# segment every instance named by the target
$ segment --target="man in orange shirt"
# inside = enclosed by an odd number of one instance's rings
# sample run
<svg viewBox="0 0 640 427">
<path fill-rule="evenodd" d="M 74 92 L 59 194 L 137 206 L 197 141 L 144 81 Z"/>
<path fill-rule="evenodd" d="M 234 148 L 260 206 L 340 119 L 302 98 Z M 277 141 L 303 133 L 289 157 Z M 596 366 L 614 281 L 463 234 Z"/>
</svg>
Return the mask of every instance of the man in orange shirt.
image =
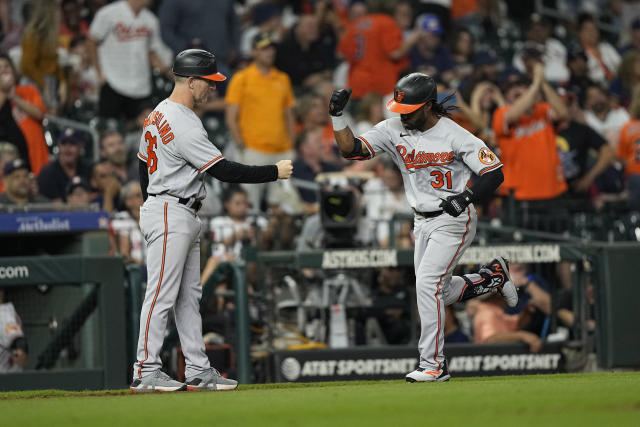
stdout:
<svg viewBox="0 0 640 427">
<path fill-rule="evenodd" d="M 350 23 L 338 46 L 338 51 L 349 64 L 348 86 L 352 88 L 352 98 L 359 100 L 369 93 L 377 93 L 381 95 L 392 93 L 400 70 L 408 65 L 405 57 L 412 44 L 408 42 L 404 44 L 402 31 L 390 15 L 380 13 L 370 13 L 359 18 Z"/>
<path fill-rule="evenodd" d="M 556 146 L 556 133 L 552 123 L 568 118 L 568 111 L 563 101 L 544 79 L 544 65 L 538 62 L 534 67 L 534 80 L 530 85 L 522 78 L 510 83 L 504 92 L 507 105 L 497 108 L 493 117 L 493 129 L 501 152 L 500 157 L 504 164 L 504 181 L 501 188 L 504 195 L 513 189 L 516 200 L 541 200 L 554 198 L 565 192 L 567 188 Z M 540 102 L 539 97 L 541 90 L 548 102 Z"/>
<path fill-rule="evenodd" d="M 245 69 L 236 73 L 230 81 L 226 95 L 226 123 L 237 148 L 242 154 L 242 161 L 249 165 L 273 164 L 280 160 L 295 157 L 292 148 L 295 125 L 293 110 L 295 100 L 289 76 L 273 67 L 276 51 L 269 34 L 261 33 L 254 38 L 252 45 L 253 62 Z M 245 186 L 253 211 L 260 210 L 262 197 L 266 190 L 271 193 L 275 182 L 266 184 L 253 184 Z M 269 194 L 266 199 L 269 203 Z"/>
<path fill-rule="evenodd" d="M 640 90 L 636 89 L 634 92 L 630 110 L 631 119 L 621 128 L 619 142 L 617 149 L 617 155 L 623 162 L 625 166 L 625 174 L 627 178 L 627 186 L 629 194 L 629 201 L 630 205 L 633 210 L 640 211 Z"/>
<path fill-rule="evenodd" d="M 38 89 L 32 85 L 18 85 L 18 76 L 14 66 L 9 57 L 3 54 L 0 58 L 0 138 L 14 144 L 18 150 L 21 158 L 25 159 L 33 173 L 37 176 L 42 167 L 49 162 L 49 153 L 44 137 L 42 122 L 46 110 Z"/>
</svg>

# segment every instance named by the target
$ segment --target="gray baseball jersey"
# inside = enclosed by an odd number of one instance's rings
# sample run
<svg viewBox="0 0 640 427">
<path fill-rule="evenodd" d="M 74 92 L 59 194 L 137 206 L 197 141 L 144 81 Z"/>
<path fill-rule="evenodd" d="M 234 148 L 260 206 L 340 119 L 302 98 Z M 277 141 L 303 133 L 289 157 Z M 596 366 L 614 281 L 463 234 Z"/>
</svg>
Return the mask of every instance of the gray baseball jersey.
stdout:
<svg viewBox="0 0 640 427">
<path fill-rule="evenodd" d="M 402 173 L 407 200 L 411 207 L 420 212 L 434 212 L 443 210 L 439 206 L 443 198 L 464 192 L 472 172 L 480 175 L 503 166 L 500 160 L 482 141 L 448 118 L 440 118 L 433 127 L 425 131 L 406 131 L 398 116 L 379 123 L 375 127 L 358 137 L 367 147 L 371 157 L 384 152 L 388 153 Z M 421 333 L 418 345 L 420 356 L 420 366 L 426 374 L 436 377 L 441 373 L 443 361 L 445 306 L 460 300 L 468 283 L 481 283 L 485 278 L 476 273 L 459 276 L 452 276 L 453 269 L 475 235 L 477 220 L 474 207 L 470 205 L 460 216 L 453 217 L 445 213 L 428 218 L 416 214 L 414 226 L 415 241 L 414 258 L 417 303 L 421 324 Z"/>
<path fill-rule="evenodd" d="M 4 303 L 0 305 L 0 373 L 18 370 L 21 369 L 11 363 L 11 358 L 12 356 L 10 348 L 14 340 L 24 336 L 20 319 L 12 303 Z"/>
<path fill-rule="evenodd" d="M 384 152 L 389 154 L 402 173 L 407 199 L 411 207 L 420 212 L 430 212 L 439 210 L 440 198 L 460 193 L 465 189 L 472 172 L 481 175 L 502 166 L 498 158 L 482 141 L 448 118 L 441 118 L 436 125 L 424 132 L 405 130 L 398 116 L 383 121 L 359 137 L 364 142 L 372 156 Z"/>
<path fill-rule="evenodd" d="M 147 192 L 151 194 L 166 194 L 181 198 L 192 198 L 203 199 L 206 195 L 204 184 L 204 172 L 223 158 L 222 153 L 210 142 L 200 119 L 192 110 L 185 106 L 166 99 L 160 103 L 144 122 L 144 128 L 139 147 L 138 158 L 148 163 L 149 183 Z"/>
<path fill-rule="evenodd" d="M 196 212 L 187 205 L 180 204 L 176 198 L 192 198 L 201 199 L 205 197 L 204 172 L 223 158 L 221 153 L 209 140 L 200 120 L 192 110 L 183 105 L 164 99 L 145 120 L 138 157 L 147 163 L 149 178 L 148 193 L 156 196 L 149 196 L 140 210 L 140 228 L 147 244 L 147 258 L 148 282 L 140 318 L 140 327 L 136 361 L 133 368 L 134 378 L 141 378 L 161 368 L 162 364 L 159 354 L 163 343 L 168 313 L 172 308 L 186 363 L 185 374 L 187 378 L 210 368 L 202 336 L 202 323 L 199 311 L 199 303 L 202 291 L 200 284 L 200 242 L 201 222 Z"/>
</svg>

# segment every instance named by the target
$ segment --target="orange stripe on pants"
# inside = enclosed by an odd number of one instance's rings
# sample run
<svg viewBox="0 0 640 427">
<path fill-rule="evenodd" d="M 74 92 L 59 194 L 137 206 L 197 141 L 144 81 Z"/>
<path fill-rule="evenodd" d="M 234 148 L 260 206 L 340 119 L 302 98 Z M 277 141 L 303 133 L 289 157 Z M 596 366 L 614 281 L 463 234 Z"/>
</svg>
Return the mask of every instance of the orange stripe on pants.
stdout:
<svg viewBox="0 0 640 427">
<path fill-rule="evenodd" d="M 167 212 L 167 208 L 168 204 L 166 201 L 164 204 L 164 222 L 165 228 L 164 232 L 163 249 L 161 269 L 159 279 L 156 290 L 155 295 L 151 307 L 149 311 L 145 332 L 145 340 L 144 344 L 145 352 L 145 358 L 140 363 L 138 371 L 139 378 L 142 378 L 142 370 L 144 362 L 148 359 L 148 350 L 147 346 L 149 327 L 151 317 L 162 283 L 163 274 L 165 262 L 168 229 Z"/>
</svg>

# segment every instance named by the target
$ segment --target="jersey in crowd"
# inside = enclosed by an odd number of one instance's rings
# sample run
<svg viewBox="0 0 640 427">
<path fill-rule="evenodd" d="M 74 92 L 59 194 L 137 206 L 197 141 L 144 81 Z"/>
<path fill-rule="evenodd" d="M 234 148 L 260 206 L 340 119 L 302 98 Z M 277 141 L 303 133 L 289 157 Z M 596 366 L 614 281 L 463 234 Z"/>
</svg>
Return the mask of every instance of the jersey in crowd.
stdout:
<svg viewBox="0 0 640 427">
<path fill-rule="evenodd" d="M 21 325 L 20 319 L 12 303 L 4 303 L 0 305 L 0 373 L 15 371 L 20 369 L 11 363 L 12 354 L 10 349 L 12 344 L 15 339 L 20 338 L 24 336 Z"/>
<path fill-rule="evenodd" d="M 221 152 L 210 142 L 201 121 L 193 111 L 184 105 L 166 99 L 160 103 L 145 121 L 138 154 L 139 158 L 147 163 L 149 175 L 149 183 L 146 191 L 150 194 L 166 194 L 180 198 L 192 198 L 203 199 L 206 194 L 204 183 L 204 172 L 223 158 Z M 193 167 L 184 167 L 188 165 Z"/>
<path fill-rule="evenodd" d="M 150 95 L 152 90 L 150 68 L 149 51 L 159 52 L 162 48 L 158 21 L 154 14 L 144 7 L 136 16 L 126 0 L 120 0 L 105 6 L 97 12 L 91 24 L 89 35 L 99 43 L 98 54 L 101 70 L 108 84 L 116 91 L 122 95 L 133 98 L 142 98 Z"/>
<path fill-rule="evenodd" d="M 230 104 L 239 105 L 239 126 L 246 148 L 270 154 L 285 152 L 291 149 L 292 142 L 288 134 L 285 120 L 284 111 L 294 106 L 295 99 L 289 77 L 284 73 L 272 67 L 267 75 L 263 75 L 254 63 L 243 70 L 236 73 L 231 80 L 227 89 L 225 101 Z"/>
<path fill-rule="evenodd" d="M 624 125 L 620 134 L 620 141 L 617 150 L 617 156 L 625 161 L 625 172 L 627 175 L 632 174 L 640 174 L 640 120 L 634 119 Z"/>
<path fill-rule="evenodd" d="M 556 134 L 549 117 L 550 107 L 549 103 L 539 103 L 534 105 L 532 114 L 521 116 L 518 121 L 506 127 L 505 114 L 511 106 L 507 105 L 498 108 L 494 113 L 493 122 L 493 128 L 501 153 L 501 157 L 505 164 L 503 171 L 504 175 L 504 181 L 501 187 L 503 192 L 514 189 L 516 199 L 521 200 L 548 199 L 558 196 L 567 189 L 556 144 Z"/>
<path fill-rule="evenodd" d="M 398 116 L 379 123 L 373 128 L 359 137 L 373 155 L 383 152 L 388 153 L 401 171 L 408 202 L 413 209 L 422 212 L 431 212 L 440 210 L 441 197 L 458 194 L 464 191 L 472 173 L 480 175 L 503 166 L 496 155 L 479 139 L 448 118 L 440 118 L 435 126 L 425 131 L 406 131 Z"/>
<path fill-rule="evenodd" d="M 399 48 L 402 43 L 402 31 L 390 16 L 382 14 L 372 14 L 363 16 L 349 25 L 338 46 L 338 50 L 350 64 L 349 77 L 349 85 L 352 89 L 352 98 L 359 99 L 370 93 L 375 92 L 383 95 L 393 92 L 399 70 L 406 65 L 407 61 L 394 62 L 389 58 L 390 53 Z"/>
</svg>

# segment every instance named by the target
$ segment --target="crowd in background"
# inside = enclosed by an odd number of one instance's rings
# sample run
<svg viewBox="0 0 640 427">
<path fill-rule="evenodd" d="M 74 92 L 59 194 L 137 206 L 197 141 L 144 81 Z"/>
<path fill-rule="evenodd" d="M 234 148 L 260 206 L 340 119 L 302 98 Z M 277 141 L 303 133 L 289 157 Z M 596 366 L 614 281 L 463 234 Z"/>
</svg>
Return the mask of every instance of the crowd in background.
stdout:
<svg viewBox="0 0 640 427">
<path fill-rule="evenodd" d="M 94 203 L 112 216 L 112 251 L 143 265 L 146 249 L 137 224 L 143 197 L 138 182 L 136 153 L 144 119 L 171 88 L 171 63 L 175 53 L 188 48 L 204 48 L 216 54 L 219 70 L 229 78 L 198 111 L 214 143 L 224 150 L 225 157 L 249 164 L 262 164 L 294 158 L 294 183 L 313 183 L 319 174 L 334 172 L 368 177 L 358 188 L 368 224 L 363 233 L 374 246 L 411 246 L 411 229 L 400 225 L 391 243 L 389 228 L 379 224 L 399 213 L 410 213 L 398 171 L 392 164 L 377 159 L 351 164 L 339 158 L 328 113 L 328 101 L 335 88 L 353 88 L 348 115 L 355 133 L 362 133 L 391 114 L 383 108 L 399 77 L 418 70 L 436 78 L 440 100 L 453 92 L 454 119 L 493 148 L 504 163 L 505 180 L 493 202 L 479 208 L 484 216 L 501 216 L 507 197 L 530 205 L 569 204 L 588 211 L 616 201 L 626 208 L 639 209 L 640 197 L 640 2 L 616 0 L 559 0 L 551 2 L 555 16 L 536 14 L 534 3 L 493 0 L 291 0 L 188 0 L 0 0 L 0 204 L 54 203 L 83 206 Z M 243 245 L 267 249 L 291 249 L 314 239 L 302 231 L 318 219 L 320 202 L 314 185 L 224 186 L 207 179 L 208 194 L 201 213 L 211 218 L 207 227 L 211 245 L 203 274 L 203 283 L 220 262 L 242 256 Z M 43 127 L 45 115 L 87 123 L 99 131 L 98 162 L 90 162 L 88 138 L 71 125 L 52 131 Z M 378 292 L 392 294 L 391 273 Z M 535 289 L 537 308 L 549 309 Z"/>
</svg>

